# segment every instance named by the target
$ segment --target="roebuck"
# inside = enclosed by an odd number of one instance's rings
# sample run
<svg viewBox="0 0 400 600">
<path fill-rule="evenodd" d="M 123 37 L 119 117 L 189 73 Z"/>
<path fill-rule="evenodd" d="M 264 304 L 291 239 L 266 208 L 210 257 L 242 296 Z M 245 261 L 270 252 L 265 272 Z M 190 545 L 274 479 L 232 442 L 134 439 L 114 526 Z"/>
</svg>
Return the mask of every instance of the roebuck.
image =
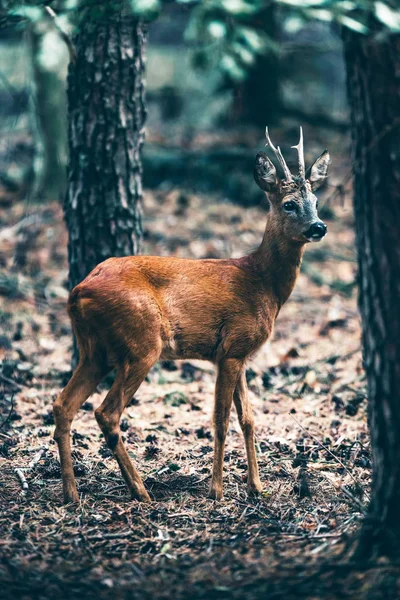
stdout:
<svg viewBox="0 0 400 600">
<path fill-rule="evenodd" d="M 245 441 L 248 463 L 248 491 L 254 494 L 261 491 L 254 441 L 254 417 L 248 398 L 245 371 L 246 360 L 268 339 L 280 309 L 292 292 L 300 267 L 305 242 L 321 240 L 328 228 L 317 216 L 317 200 L 313 193 L 326 178 L 330 154 L 326 151 L 315 161 L 306 178 L 302 129 L 298 146 L 299 174 L 292 175 L 279 149 L 272 144 L 266 129 L 267 143 L 275 155 L 284 176 L 278 179 L 275 167 L 265 153 L 261 152 L 256 157 L 254 172 L 255 181 L 267 195 L 270 206 L 264 235 L 260 247 L 247 256 L 237 259 L 204 259 L 196 260 L 147 256 L 112 258 L 98 265 L 69 295 L 68 310 L 80 352 L 80 362 L 71 379 L 54 404 L 55 436 L 59 448 L 62 471 L 64 502 L 78 501 L 78 497 L 71 456 L 70 431 L 72 420 L 82 404 L 94 391 L 99 382 L 115 367 L 117 377 L 104 400 L 94 413 L 109 447 L 113 452 L 132 496 L 142 502 L 150 499 L 139 474 L 133 465 L 121 438 L 119 423 L 124 408 L 134 395 L 150 369 L 158 359 L 206 359 L 218 366 L 214 407 L 215 448 L 210 497 L 218 499 L 222 498 L 223 456 L 231 405 L 235 404 Z"/>
</svg>

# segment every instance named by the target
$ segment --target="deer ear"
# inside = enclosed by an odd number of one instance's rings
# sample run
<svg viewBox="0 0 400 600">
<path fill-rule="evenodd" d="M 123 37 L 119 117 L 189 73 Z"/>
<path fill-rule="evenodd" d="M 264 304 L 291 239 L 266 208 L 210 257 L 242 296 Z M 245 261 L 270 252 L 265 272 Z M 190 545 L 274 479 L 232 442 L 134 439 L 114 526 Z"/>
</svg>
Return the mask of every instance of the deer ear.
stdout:
<svg viewBox="0 0 400 600">
<path fill-rule="evenodd" d="M 272 162 L 267 156 L 264 152 L 259 152 L 256 157 L 254 169 L 254 178 L 257 184 L 263 191 L 267 192 L 271 192 L 276 186 L 278 181 L 275 167 Z"/>
<path fill-rule="evenodd" d="M 316 190 L 322 185 L 325 180 L 327 176 L 328 166 L 330 162 L 330 154 L 326 149 L 316 160 L 311 167 L 309 171 L 309 175 L 308 179 L 311 185 L 312 191 Z"/>
</svg>

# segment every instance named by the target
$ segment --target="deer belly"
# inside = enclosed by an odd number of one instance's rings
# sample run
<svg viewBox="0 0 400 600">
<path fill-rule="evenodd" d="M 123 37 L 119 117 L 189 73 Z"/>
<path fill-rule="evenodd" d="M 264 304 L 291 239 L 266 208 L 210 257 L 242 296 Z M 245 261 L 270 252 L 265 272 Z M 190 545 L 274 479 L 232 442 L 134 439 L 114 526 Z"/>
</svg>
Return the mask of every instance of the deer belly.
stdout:
<svg viewBox="0 0 400 600">
<path fill-rule="evenodd" d="M 244 329 L 233 324 L 222 323 L 211 331 L 204 330 L 200 328 L 188 331 L 180 331 L 176 327 L 174 333 L 164 340 L 161 358 L 174 360 L 179 359 L 197 359 L 218 362 L 222 357 L 244 359 L 257 351 L 269 337 L 270 329 L 265 327 Z"/>
<path fill-rule="evenodd" d="M 174 327 L 167 338 L 163 340 L 163 345 L 161 359 L 192 359 L 209 360 L 214 361 L 220 343 L 220 339 L 218 330 L 208 331 L 204 328 L 199 327 L 183 330 L 178 327 Z"/>
<path fill-rule="evenodd" d="M 182 359 L 192 359 L 209 360 L 214 361 L 216 353 L 215 344 L 210 344 L 202 340 L 198 340 L 196 344 L 193 340 L 183 343 L 174 339 L 169 339 L 164 343 L 161 355 L 161 359 L 177 360 Z"/>
</svg>

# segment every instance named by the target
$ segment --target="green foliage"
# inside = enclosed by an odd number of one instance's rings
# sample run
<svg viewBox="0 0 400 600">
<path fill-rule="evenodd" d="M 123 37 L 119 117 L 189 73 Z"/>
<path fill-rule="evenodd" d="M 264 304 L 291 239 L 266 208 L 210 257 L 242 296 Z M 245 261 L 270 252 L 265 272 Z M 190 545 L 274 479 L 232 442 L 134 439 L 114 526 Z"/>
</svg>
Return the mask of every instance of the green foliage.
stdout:
<svg viewBox="0 0 400 600">
<path fill-rule="evenodd" d="M 400 9 L 397 0 L 226 0 L 175 0 L 175 2 L 192 8 L 192 17 L 189 27 L 188 39 L 193 39 L 193 32 L 196 32 L 196 40 L 208 44 L 226 39 L 234 41 L 231 30 L 251 21 L 260 13 L 273 4 L 282 10 L 283 17 L 296 17 L 298 24 L 312 18 L 327 21 L 335 21 L 360 33 L 367 33 L 371 27 L 371 18 L 389 31 L 400 32 Z M 164 4 L 171 3 L 171 0 L 109 0 L 100 3 L 96 0 L 0 0 L 0 12 L 18 16 L 30 20 L 37 20 L 46 5 L 51 6 L 58 14 L 63 11 L 67 12 L 96 7 L 103 12 L 114 12 L 121 9 L 130 10 L 140 18 L 153 19 L 158 15 Z M 269 47 L 262 34 L 253 24 L 251 27 L 257 48 L 250 44 L 250 54 Z M 236 48 L 231 56 L 240 55 L 234 59 L 238 63 L 249 63 L 249 54 Z"/>
<path fill-rule="evenodd" d="M 178 3 L 193 7 L 185 38 L 192 43 L 195 49 L 194 64 L 198 67 L 218 66 L 233 81 L 242 81 L 259 54 L 270 52 L 278 52 L 278 45 L 263 31 L 263 15 L 268 7 L 275 3 L 280 21 L 288 32 L 294 33 L 303 27 L 310 19 L 336 23 L 361 34 L 375 32 L 388 34 L 400 31 L 400 12 L 396 0 L 362 0 L 356 1 L 346 0 L 174 0 Z"/>
<path fill-rule="evenodd" d="M 386 3 L 381 1 L 379 1 L 374 3 L 374 9 L 376 18 L 384 25 L 391 30 L 396 32 L 400 32 L 400 10 L 393 8 Z"/>
<path fill-rule="evenodd" d="M 177 0 L 178 3 L 193 4 L 191 16 L 185 37 L 195 48 L 194 61 L 196 66 L 204 67 L 217 66 L 234 81 L 241 81 L 246 77 L 248 69 L 255 61 L 258 55 L 270 51 L 277 51 L 277 46 L 266 34 L 261 27 L 254 25 L 255 17 L 265 9 L 267 3 L 263 0 L 210 0 L 196 3 L 192 0 Z"/>
<path fill-rule="evenodd" d="M 376 30 L 376 25 L 383 25 L 387 32 L 400 32 L 400 11 L 398 5 L 397 0 L 363 0 L 359 1 L 345 0 L 273 0 L 276 4 L 281 6 L 288 11 L 292 18 L 296 19 L 300 23 L 310 19 L 336 22 L 343 26 L 360 33 L 365 34 Z"/>
<path fill-rule="evenodd" d="M 43 17 L 43 11 L 42 7 L 38 6 L 31 6 L 17 5 L 16 7 L 9 10 L 8 12 L 11 17 L 19 17 L 26 20 L 31 22 L 35 22 L 40 21 Z"/>
<path fill-rule="evenodd" d="M 151 20 L 157 17 L 162 7 L 162 4 L 160 0 L 130 0 L 131 9 L 138 17 L 148 19 L 146 20 Z"/>
<path fill-rule="evenodd" d="M 184 5 L 191 9 L 189 22 L 185 35 L 186 39 L 193 45 L 194 66 L 202 68 L 217 66 L 233 81 L 243 81 L 258 55 L 270 52 L 278 52 L 278 45 L 263 30 L 263 14 L 274 3 L 278 12 L 280 21 L 288 32 L 295 33 L 309 20 L 317 20 L 336 23 L 361 34 L 376 33 L 400 33 L 400 11 L 397 0 L 195 0 L 174 0 L 179 4 Z M 84 14 L 89 11 L 92 18 L 108 16 L 119 13 L 122 9 L 146 20 L 151 20 L 157 17 L 164 6 L 172 0 L 112 0 L 100 2 L 93 0 L 0 0 L 0 11 L 23 21 L 36 21 L 43 18 L 45 4 L 52 6 L 58 15 L 66 13 L 71 21 L 75 21 L 76 14 Z"/>
</svg>

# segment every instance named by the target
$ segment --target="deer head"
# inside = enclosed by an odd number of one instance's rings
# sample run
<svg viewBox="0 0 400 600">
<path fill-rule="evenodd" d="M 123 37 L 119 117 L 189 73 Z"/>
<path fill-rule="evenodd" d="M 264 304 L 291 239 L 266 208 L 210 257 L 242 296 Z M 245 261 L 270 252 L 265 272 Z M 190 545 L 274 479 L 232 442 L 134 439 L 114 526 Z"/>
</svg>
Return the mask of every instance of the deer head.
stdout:
<svg viewBox="0 0 400 600">
<path fill-rule="evenodd" d="M 319 219 L 317 211 L 318 201 L 313 192 L 319 188 L 326 178 L 330 156 L 327 149 L 317 158 L 306 174 L 305 166 L 302 128 L 300 126 L 300 139 L 297 146 L 293 146 L 298 152 L 299 173 L 293 177 L 286 163 L 279 147 L 275 147 L 271 142 L 267 127 L 266 132 L 267 145 L 274 153 L 283 173 L 283 178 L 278 178 L 275 166 L 265 153 L 261 152 L 257 154 L 254 169 L 254 177 L 257 184 L 267 195 L 270 205 L 271 217 L 281 233 L 288 239 L 303 243 L 320 241 L 325 235 L 327 231 L 326 225 Z"/>
</svg>

